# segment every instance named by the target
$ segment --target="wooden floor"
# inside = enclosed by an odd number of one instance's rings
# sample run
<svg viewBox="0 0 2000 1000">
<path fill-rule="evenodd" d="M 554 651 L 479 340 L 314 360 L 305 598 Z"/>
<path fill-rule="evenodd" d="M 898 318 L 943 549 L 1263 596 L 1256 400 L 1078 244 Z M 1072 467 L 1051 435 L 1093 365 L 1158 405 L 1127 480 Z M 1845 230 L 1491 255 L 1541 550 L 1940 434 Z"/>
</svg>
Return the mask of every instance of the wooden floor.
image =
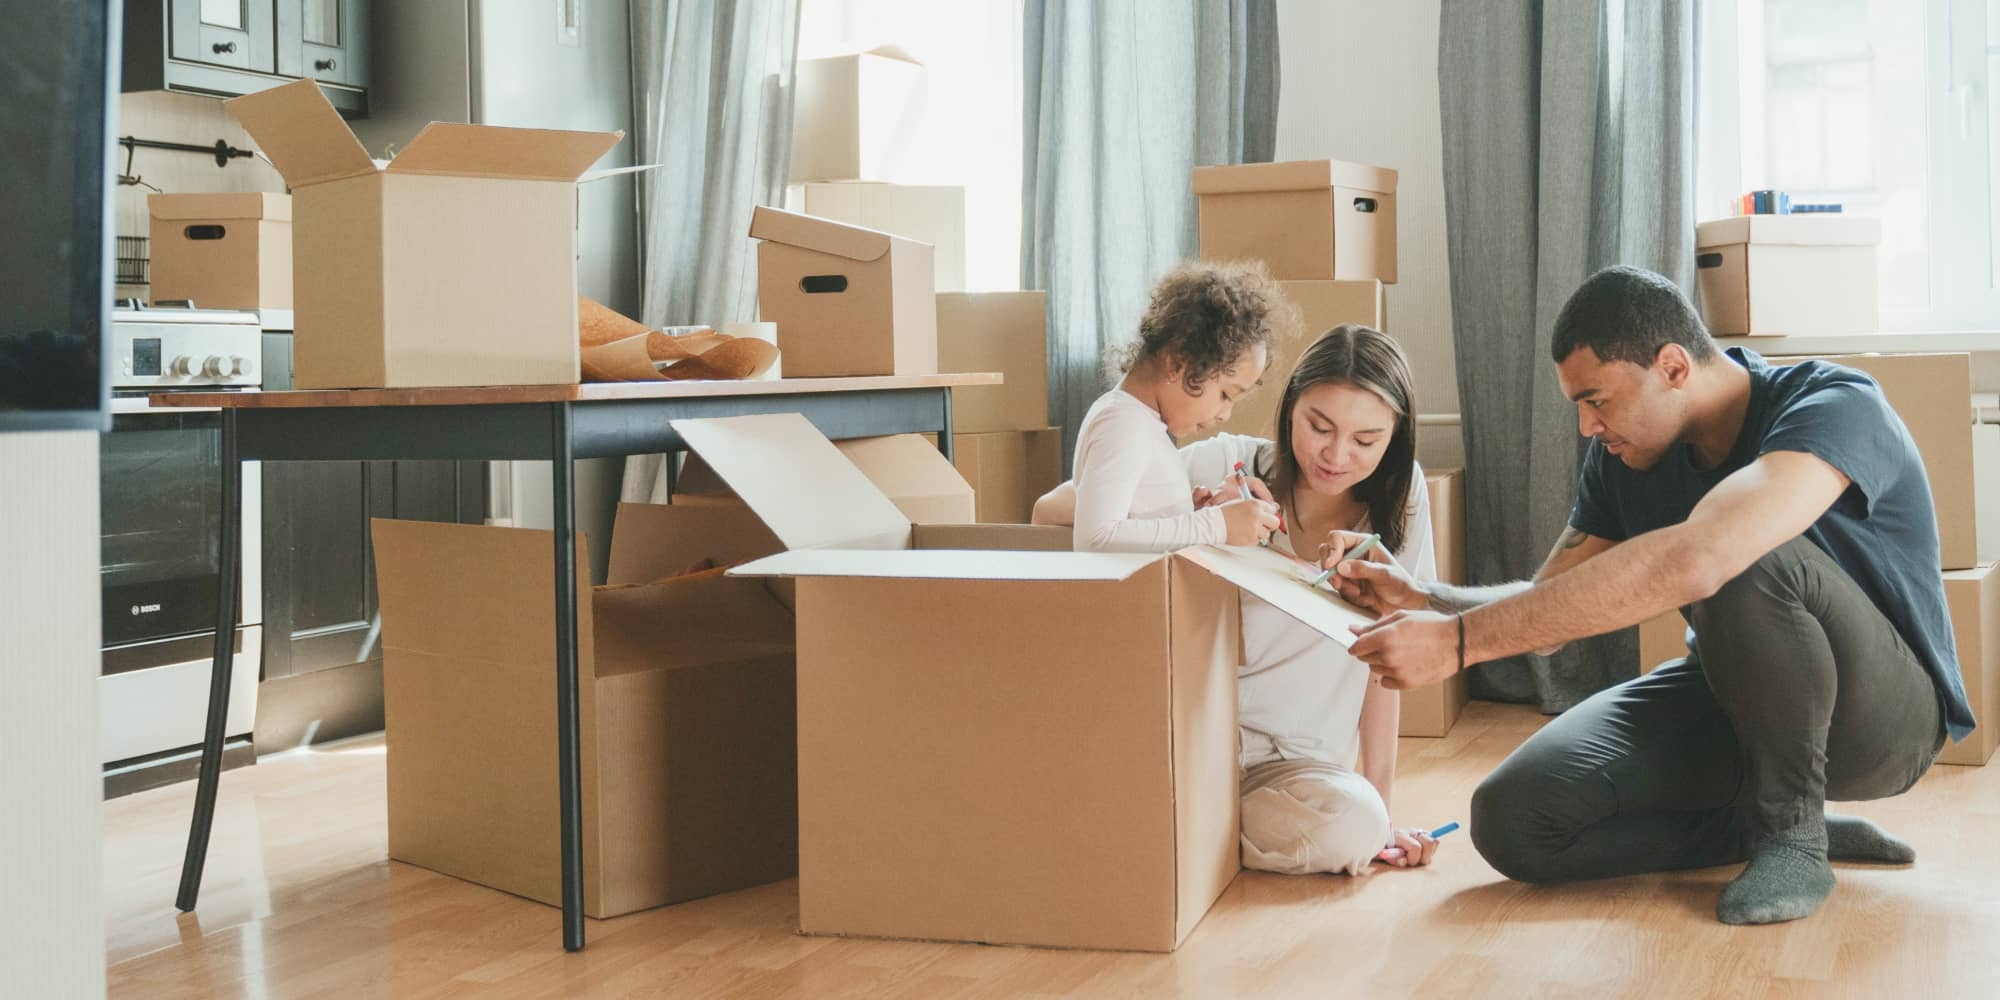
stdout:
<svg viewBox="0 0 2000 1000">
<path fill-rule="evenodd" d="M 1834 898 L 1811 920 L 1767 928 L 1726 928 L 1712 918 L 1714 898 L 1733 868 L 1541 890 L 1503 881 L 1456 835 L 1431 869 L 1360 878 L 1241 875 L 1177 954 L 1139 955 L 799 937 L 794 882 L 591 924 L 586 952 L 562 953 L 555 910 L 385 859 L 382 744 L 374 740 L 279 758 L 226 776 L 201 910 L 180 916 L 171 906 L 192 790 L 187 784 L 116 800 L 105 806 L 110 993 L 113 998 L 596 997 L 1403 997 L 1975 997 L 2000 991 L 2000 769 L 1939 767 L 1904 798 L 1851 809 L 1881 821 L 1916 844 L 1921 861 L 1906 869 L 1841 868 Z M 1527 709 L 1477 703 L 1446 740 L 1403 740 L 1398 816 L 1408 823 L 1462 819 L 1473 784 L 1543 721 Z"/>
</svg>

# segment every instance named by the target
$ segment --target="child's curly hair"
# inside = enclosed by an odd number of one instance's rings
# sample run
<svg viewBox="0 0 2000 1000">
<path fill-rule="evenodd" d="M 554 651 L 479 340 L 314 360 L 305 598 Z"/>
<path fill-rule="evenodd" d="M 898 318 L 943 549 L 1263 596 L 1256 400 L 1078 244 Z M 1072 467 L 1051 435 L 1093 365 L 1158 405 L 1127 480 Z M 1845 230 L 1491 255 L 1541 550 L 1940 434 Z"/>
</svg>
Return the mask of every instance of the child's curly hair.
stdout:
<svg viewBox="0 0 2000 1000">
<path fill-rule="evenodd" d="M 1288 325 L 1293 310 L 1261 262 L 1188 261 L 1174 267 L 1156 283 L 1136 337 L 1107 351 L 1107 373 L 1113 381 L 1141 362 L 1169 358 L 1181 364 L 1181 385 L 1191 395 L 1199 395 L 1207 382 L 1260 344 L 1270 355 L 1275 349 L 1279 331 Z"/>
</svg>

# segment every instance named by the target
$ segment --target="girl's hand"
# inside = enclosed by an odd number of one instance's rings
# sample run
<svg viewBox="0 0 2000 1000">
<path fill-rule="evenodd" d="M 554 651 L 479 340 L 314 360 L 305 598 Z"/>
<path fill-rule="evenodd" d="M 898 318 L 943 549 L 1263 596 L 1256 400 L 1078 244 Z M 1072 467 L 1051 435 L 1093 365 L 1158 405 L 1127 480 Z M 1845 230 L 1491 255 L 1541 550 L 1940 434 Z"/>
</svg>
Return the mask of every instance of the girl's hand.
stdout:
<svg viewBox="0 0 2000 1000">
<path fill-rule="evenodd" d="M 1258 544 L 1279 527 L 1278 506 L 1270 501 L 1233 499 L 1220 504 L 1226 526 L 1226 544 L 1234 546 L 1249 546 Z"/>
<path fill-rule="evenodd" d="M 1390 841 L 1379 860 L 1394 867 L 1405 868 L 1426 866 L 1433 860 L 1440 842 L 1422 828 L 1392 828 Z"/>
<path fill-rule="evenodd" d="M 1192 492 L 1192 505 L 1195 510 L 1200 510 L 1218 503 L 1221 499 L 1216 492 L 1208 487 L 1196 486 Z"/>
<path fill-rule="evenodd" d="M 1232 473 L 1211 491 L 1216 497 L 1241 497 L 1241 491 L 1244 486 L 1248 487 L 1254 499 L 1275 503 L 1275 498 L 1264 481 L 1258 478 L 1246 475 L 1240 476 Z"/>
</svg>

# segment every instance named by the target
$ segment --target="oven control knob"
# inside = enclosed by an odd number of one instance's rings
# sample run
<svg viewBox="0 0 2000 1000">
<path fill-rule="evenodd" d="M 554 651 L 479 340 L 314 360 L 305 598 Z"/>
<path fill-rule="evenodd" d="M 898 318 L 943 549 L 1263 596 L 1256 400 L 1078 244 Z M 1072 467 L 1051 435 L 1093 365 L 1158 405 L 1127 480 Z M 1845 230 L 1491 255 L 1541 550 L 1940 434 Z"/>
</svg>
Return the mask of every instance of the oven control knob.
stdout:
<svg viewBox="0 0 2000 1000">
<path fill-rule="evenodd" d="M 249 374 L 250 366 L 248 359 L 238 356 L 231 356 L 229 363 L 228 374 L 233 377 L 241 377 Z"/>
<path fill-rule="evenodd" d="M 192 374 L 192 358 L 182 355 L 174 358 L 167 367 L 167 372 L 171 375 L 184 377 Z"/>
<path fill-rule="evenodd" d="M 221 377 L 225 374 L 226 362 L 222 356 L 210 356 L 202 363 L 201 374 L 206 377 L 213 378 Z"/>
</svg>

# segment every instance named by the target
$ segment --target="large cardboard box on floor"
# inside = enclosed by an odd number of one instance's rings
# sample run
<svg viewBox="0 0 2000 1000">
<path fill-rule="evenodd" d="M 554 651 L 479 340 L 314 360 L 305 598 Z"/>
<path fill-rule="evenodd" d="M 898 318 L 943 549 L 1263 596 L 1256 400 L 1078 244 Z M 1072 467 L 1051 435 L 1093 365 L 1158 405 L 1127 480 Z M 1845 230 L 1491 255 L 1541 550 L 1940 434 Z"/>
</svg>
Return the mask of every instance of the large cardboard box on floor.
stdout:
<svg viewBox="0 0 2000 1000">
<path fill-rule="evenodd" d="M 988 524 L 1028 524 L 1035 500 L 1064 481 L 1061 459 L 1061 428 L 1047 427 L 1033 431 L 1000 431 L 971 434 L 954 434 L 954 466 L 974 491 L 976 520 Z"/>
<path fill-rule="evenodd" d="M 775 881 L 795 872 L 796 826 L 794 666 L 792 616 L 762 582 L 712 574 L 650 583 L 686 567 L 680 557 L 728 558 L 747 531 L 713 543 L 628 520 L 649 510 L 622 509 L 612 545 L 616 584 L 592 591 L 586 546 L 578 541 L 578 610 L 585 912 L 600 918 Z M 390 857 L 553 905 L 560 899 L 553 610 L 550 600 L 552 534 L 546 531 L 377 519 L 373 529 L 383 629 Z M 684 549 L 670 554 L 648 543 L 664 536 Z"/>
<path fill-rule="evenodd" d="M 1445 583 L 1466 584 L 1464 494 L 1462 469 L 1428 470 L 1426 478 L 1431 514 L 1431 528 L 1438 580 Z M 1441 683 L 1403 692 L 1401 696 L 1399 736 L 1446 737 L 1469 700 L 1469 690 L 1465 673 L 1460 673 Z"/>
<path fill-rule="evenodd" d="M 786 376 L 790 378 L 883 375 L 925 375 L 939 372 L 932 247 L 883 232 L 760 206 L 754 209 L 750 237 L 761 241 L 758 250 L 761 319 L 775 323 Z"/>
<path fill-rule="evenodd" d="M 919 138 L 927 98 L 926 71 L 921 64 L 894 46 L 882 46 L 867 51 L 799 61 L 796 68 L 790 181 L 856 180 L 891 182 L 907 179 L 908 162 Z"/>
<path fill-rule="evenodd" d="M 1046 293 L 1038 291 L 938 294 L 936 300 L 939 371 L 946 372 L 1001 372 L 1002 385 L 953 388 L 953 425 L 956 432 L 1035 431 L 1048 426 Z"/>
<path fill-rule="evenodd" d="M 292 236 L 292 196 L 275 193 L 234 193 L 230 194 L 153 194 L 148 197 L 150 271 L 150 293 L 153 301 L 190 300 L 198 309 L 293 309 Z"/>
<path fill-rule="evenodd" d="M 576 257 L 576 182 L 622 135 L 432 123 L 386 165 L 379 168 L 313 82 L 305 80 L 230 100 L 224 105 L 270 158 L 293 191 L 294 385 L 301 389 L 577 383 L 579 376 Z"/>
<path fill-rule="evenodd" d="M 1281 280 L 1374 279 L 1393 284 L 1397 281 L 1396 170 L 1334 160 L 1196 167 L 1192 188 L 1198 199 L 1199 253 L 1204 260 L 1263 260 L 1273 277 Z"/>
<path fill-rule="evenodd" d="M 976 488 L 939 452 L 932 436 L 910 434 L 836 441 L 835 448 L 911 521 L 928 524 L 955 524 L 976 522 Z M 699 454 L 687 454 L 672 496 L 673 505 L 742 506 L 743 502 Z"/>
<path fill-rule="evenodd" d="M 1386 304 L 1382 282 L 1372 279 L 1349 281 L 1285 281 L 1279 283 L 1291 305 L 1297 310 L 1297 322 L 1280 331 L 1278 348 L 1269 361 L 1262 384 L 1236 406 L 1228 420 L 1214 428 L 1196 433 L 1185 439 L 1190 443 L 1222 432 L 1276 439 L 1276 418 L 1282 402 L 1287 380 L 1306 350 L 1328 331 L 1343 324 L 1359 324 L 1382 331 L 1386 322 Z"/>
<path fill-rule="evenodd" d="M 871 182 L 815 182 L 788 186 L 786 210 L 872 229 L 931 245 L 934 249 L 934 283 L 937 292 L 959 292 L 965 287 L 966 236 L 965 188 L 957 186 L 900 185 Z"/>
<path fill-rule="evenodd" d="M 1262 549 L 1192 548 L 1168 556 L 966 549 L 1067 548 L 1069 529 L 1010 525 L 915 526 L 802 417 L 779 415 L 674 422 L 674 428 L 790 550 L 732 570 L 733 575 L 795 580 L 799 651 L 800 923 L 810 933 L 1153 951 L 1171 951 L 1194 927 L 1238 871 L 1235 677 L 1241 660 L 1240 593 L 1247 590 L 1337 640 L 1359 619 L 1301 583 L 1288 560 Z"/>
<path fill-rule="evenodd" d="M 1952 620 L 1962 679 L 1978 727 L 1958 744 L 1947 741 L 1938 759 L 1941 764 L 1986 765 L 2000 746 L 2000 566 L 1988 564 L 1974 569 L 1944 572 L 1943 576 L 1948 610 Z"/>
<path fill-rule="evenodd" d="M 1870 332 L 1879 330 L 1877 251 L 1881 227 L 1877 219 L 1836 215 L 1754 215 L 1704 222 L 1697 226 L 1697 273 L 1703 319 L 1714 336 L 1753 336 Z"/>
<path fill-rule="evenodd" d="M 1969 354 L 1863 354 L 1822 357 L 1827 361 L 1863 371 L 1875 379 L 1888 402 L 1909 429 L 1925 465 L 1936 509 L 1942 569 L 1967 569 L 2000 559 L 2000 491 L 1981 491 L 1979 482 L 2000 476 L 2000 426 L 1989 431 L 1974 422 Z M 1807 359 L 1802 357 L 1767 358 L 1771 364 L 1781 365 Z"/>
</svg>

